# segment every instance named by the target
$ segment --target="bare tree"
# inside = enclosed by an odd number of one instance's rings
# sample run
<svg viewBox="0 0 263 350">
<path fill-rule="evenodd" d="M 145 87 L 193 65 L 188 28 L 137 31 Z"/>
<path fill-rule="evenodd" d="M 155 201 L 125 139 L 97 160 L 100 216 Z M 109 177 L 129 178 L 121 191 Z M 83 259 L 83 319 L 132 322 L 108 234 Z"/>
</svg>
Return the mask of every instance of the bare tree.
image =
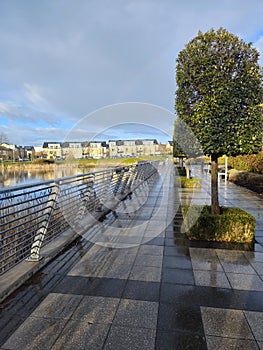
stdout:
<svg viewBox="0 0 263 350">
<path fill-rule="evenodd" d="M 1 132 L 0 133 L 0 145 L 4 143 L 8 143 L 9 142 L 8 139 L 7 135 L 5 133 Z"/>
</svg>

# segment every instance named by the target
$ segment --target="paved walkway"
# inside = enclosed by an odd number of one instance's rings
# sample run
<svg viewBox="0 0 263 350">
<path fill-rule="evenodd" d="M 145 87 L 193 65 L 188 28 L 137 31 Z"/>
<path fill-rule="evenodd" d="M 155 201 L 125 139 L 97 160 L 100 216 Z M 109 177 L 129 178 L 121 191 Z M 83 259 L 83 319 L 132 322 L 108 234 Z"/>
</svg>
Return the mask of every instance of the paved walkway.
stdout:
<svg viewBox="0 0 263 350">
<path fill-rule="evenodd" d="M 221 244 L 188 241 L 181 231 L 182 220 L 181 205 L 195 203 L 210 203 L 209 175 L 202 174 L 204 187 L 200 190 L 181 190 L 174 187 L 173 169 L 168 165 L 153 181 L 136 191 L 131 198 L 122 202 L 115 213 L 109 214 L 103 223 L 99 223 L 53 261 L 39 272 L 3 304 L 0 327 L 1 337 L 0 349 L 109 349 L 120 350 L 137 349 L 141 350 L 162 349 L 263 349 L 263 199 L 249 191 L 220 180 L 220 201 L 222 205 L 237 206 L 243 208 L 255 216 L 257 220 L 256 243 L 252 246 Z M 193 168 L 193 174 L 200 175 L 199 169 Z"/>
</svg>

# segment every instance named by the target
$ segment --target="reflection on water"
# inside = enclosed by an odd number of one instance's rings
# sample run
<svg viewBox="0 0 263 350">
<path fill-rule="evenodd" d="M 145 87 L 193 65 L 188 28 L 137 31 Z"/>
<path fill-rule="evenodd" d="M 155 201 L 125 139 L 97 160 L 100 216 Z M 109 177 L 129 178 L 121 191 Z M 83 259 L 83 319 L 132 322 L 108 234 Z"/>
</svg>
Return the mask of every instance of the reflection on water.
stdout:
<svg viewBox="0 0 263 350">
<path fill-rule="evenodd" d="M 61 178 L 69 176 L 81 174 L 89 172 L 95 169 L 92 167 L 83 169 L 76 167 L 64 167 L 56 166 L 54 170 L 24 170 L 26 169 L 20 170 L 13 170 L 13 171 L 0 169 L 0 188 L 3 188 L 23 184 L 27 184 L 34 183 L 42 181 L 51 180 L 57 178 Z"/>
</svg>

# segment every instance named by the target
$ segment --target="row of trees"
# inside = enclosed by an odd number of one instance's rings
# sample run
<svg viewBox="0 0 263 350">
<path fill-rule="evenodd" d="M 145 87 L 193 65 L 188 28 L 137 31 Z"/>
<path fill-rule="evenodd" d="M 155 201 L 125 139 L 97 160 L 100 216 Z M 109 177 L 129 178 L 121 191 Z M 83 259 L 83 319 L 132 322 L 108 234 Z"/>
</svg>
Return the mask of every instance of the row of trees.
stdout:
<svg viewBox="0 0 263 350">
<path fill-rule="evenodd" d="M 213 214 L 219 214 L 218 189 L 218 158 L 223 155 L 233 156 L 256 153 L 262 148 L 262 137 L 263 123 L 262 110 L 263 94 L 262 69 L 258 63 L 259 53 L 250 43 L 246 43 L 233 34 L 221 28 L 216 31 L 212 29 L 205 33 L 199 32 L 197 36 L 189 42 L 183 50 L 178 54 L 176 69 L 176 78 L 177 86 L 175 107 L 178 118 L 175 123 L 175 142 L 177 146 L 178 153 L 182 153 L 189 157 L 202 154 L 211 156 L 212 164 L 211 168 L 212 210 Z"/>
</svg>

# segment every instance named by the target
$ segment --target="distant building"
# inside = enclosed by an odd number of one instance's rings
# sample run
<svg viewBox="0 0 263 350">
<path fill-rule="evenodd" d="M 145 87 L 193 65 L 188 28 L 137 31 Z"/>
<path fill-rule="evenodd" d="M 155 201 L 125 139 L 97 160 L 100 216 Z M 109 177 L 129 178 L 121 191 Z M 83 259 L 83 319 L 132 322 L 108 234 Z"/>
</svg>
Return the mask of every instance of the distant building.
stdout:
<svg viewBox="0 0 263 350">
<path fill-rule="evenodd" d="M 108 155 L 108 147 L 106 142 L 104 141 L 93 141 L 89 142 L 87 147 L 88 151 L 88 157 L 90 158 L 97 159 L 106 158 Z"/>
<path fill-rule="evenodd" d="M 43 158 L 56 160 L 57 159 L 79 159 L 84 158 L 87 153 L 86 147 L 86 143 L 78 142 L 44 142 L 43 144 L 43 148 L 42 152 L 43 154 Z"/>
<path fill-rule="evenodd" d="M 141 155 L 155 155 L 159 153 L 158 143 L 156 139 L 138 139 L 136 140 L 109 140 L 109 155 L 111 158 L 126 157 L 137 157 Z"/>
<path fill-rule="evenodd" d="M 61 157 L 64 159 L 78 159 L 85 158 L 87 151 L 86 149 L 87 143 L 77 142 L 63 142 L 61 145 L 62 149 L 62 153 Z"/>
<path fill-rule="evenodd" d="M 0 160 L 6 161 L 14 159 L 13 158 L 13 156 L 14 150 L 1 144 L 0 147 Z"/>
<path fill-rule="evenodd" d="M 42 158 L 43 156 L 43 152 L 44 150 L 42 146 L 34 146 L 34 157 L 37 158 Z"/>
<path fill-rule="evenodd" d="M 16 153 L 15 151 L 17 158 L 16 160 L 23 161 L 21 160 L 28 159 L 27 156 L 27 154 L 26 147 L 20 146 L 16 146 Z"/>
<path fill-rule="evenodd" d="M 16 150 L 16 145 L 12 144 L 5 143 L 1 143 L 0 145 L 3 147 L 13 150 Z"/>
<path fill-rule="evenodd" d="M 50 159 L 54 159 L 54 160 L 58 158 L 62 158 L 62 150 L 61 143 L 59 142 L 44 142 L 43 145 L 43 158 Z"/>
<path fill-rule="evenodd" d="M 168 141 L 166 145 L 166 149 L 167 153 L 172 154 L 173 154 L 173 141 Z"/>
<path fill-rule="evenodd" d="M 85 158 L 100 159 L 108 157 L 113 158 L 118 158 L 137 157 L 147 155 L 172 154 L 172 141 L 168 141 L 167 144 L 159 144 L 156 139 L 131 139 L 127 140 L 118 140 L 100 141 L 78 142 L 44 142 L 42 150 L 43 158 L 52 159 L 80 159 Z M 35 154 L 38 152 L 35 148 Z"/>
<path fill-rule="evenodd" d="M 11 144 L 4 143 L 0 145 L 1 149 L 0 150 L 0 157 L 4 160 L 14 161 L 18 161 L 29 160 L 34 159 L 35 154 L 35 150 L 33 146 L 19 146 Z"/>
<path fill-rule="evenodd" d="M 2 143 L 1 145 L 0 143 L 0 157 L 2 160 L 9 161 L 13 161 L 18 160 L 19 156 L 19 151 L 16 145 L 6 143 Z"/>
<path fill-rule="evenodd" d="M 24 158 L 27 159 L 33 160 L 35 157 L 35 150 L 33 146 L 25 146 L 24 149 Z"/>
</svg>

